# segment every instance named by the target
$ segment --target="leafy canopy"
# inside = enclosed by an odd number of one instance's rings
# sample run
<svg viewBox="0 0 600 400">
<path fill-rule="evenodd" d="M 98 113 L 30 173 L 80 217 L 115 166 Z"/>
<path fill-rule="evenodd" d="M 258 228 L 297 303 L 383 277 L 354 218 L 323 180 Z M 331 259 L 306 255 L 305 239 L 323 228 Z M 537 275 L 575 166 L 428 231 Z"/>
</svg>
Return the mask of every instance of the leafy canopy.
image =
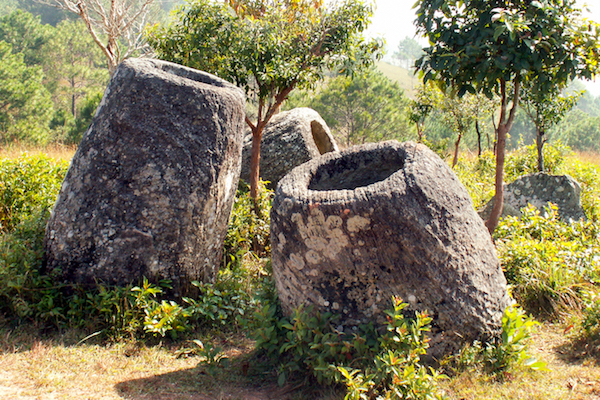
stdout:
<svg viewBox="0 0 600 400">
<path fill-rule="evenodd" d="M 583 94 L 583 91 L 577 91 L 573 94 L 545 93 L 534 92 L 525 87 L 522 93 L 521 105 L 529 118 L 534 124 L 538 133 L 546 134 L 549 130 L 560 122 L 568 112 L 572 109 Z"/>
<path fill-rule="evenodd" d="M 425 55 L 417 61 L 417 67 L 423 71 L 425 80 L 442 80 L 446 85 L 455 87 L 459 94 L 481 92 L 491 98 L 492 94 L 500 92 L 500 82 L 521 81 L 525 76 L 529 76 L 533 86 L 543 92 L 552 91 L 557 86 L 562 86 L 577 77 L 590 79 L 598 72 L 600 53 L 599 35 L 600 30 L 598 25 L 582 17 L 581 11 L 575 7 L 575 0 L 546 0 L 532 1 L 510 0 L 422 0 L 418 3 L 417 18 L 418 29 L 429 38 L 431 46 L 425 49 Z"/>
<path fill-rule="evenodd" d="M 289 87 L 309 87 L 323 77 L 324 70 L 340 66 L 347 71 L 353 71 L 357 63 L 371 63 L 371 58 L 356 57 L 357 53 L 369 54 L 380 47 L 377 42 L 364 42 L 360 34 L 366 29 L 372 12 L 371 7 L 360 1 L 346 1 L 327 10 L 320 0 L 264 0 L 217 2 L 206 0 L 195 0 L 175 12 L 175 20 L 168 26 L 154 26 L 148 33 L 149 42 L 160 58 L 213 73 L 242 87 L 249 93 L 257 89 L 259 98 L 268 98 Z"/>
<path fill-rule="evenodd" d="M 4 144 L 16 140 L 28 140 L 36 142 L 43 142 L 53 108 L 50 95 L 43 85 L 43 73 L 41 67 L 35 66 L 27 66 L 23 60 L 23 53 L 13 54 L 11 45 L 0 40 L 0 143 Z"/>
<path fill-rule="evenodd" d="M 160 58 L 215 74 L 245 89 L 246 93 L 258 101 L 257 114 L 253 122 L 247 114 L 246 121 L 252 130 L 253 138 L 251 162 L 251 197 L 257 199 L 259 173 L 260 143 L 264 128 L 294 88 L 310 88 L 322 78 L 326 70 L 337 69 L 349 75 L 373 63 L 373 55 L 378 53 L 382 43 L 374 40 L 367 43 L 361 35 L 367 27 L 372 13 L 372 7 L 361 0 L 344 0 L 325 7 L 322 0 L 228 0 L 224 1 L 192 0 L 188 5 L 178 9 L 174 15 L 175 20 L 167 26 L 154 26 L 148 33 L 148 42 Z"/>
</svg>

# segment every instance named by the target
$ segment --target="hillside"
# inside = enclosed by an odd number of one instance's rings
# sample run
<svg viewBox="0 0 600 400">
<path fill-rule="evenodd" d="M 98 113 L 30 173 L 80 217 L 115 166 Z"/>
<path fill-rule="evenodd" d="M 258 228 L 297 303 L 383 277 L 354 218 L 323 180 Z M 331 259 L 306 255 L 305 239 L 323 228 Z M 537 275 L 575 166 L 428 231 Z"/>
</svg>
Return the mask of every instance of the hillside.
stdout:
<svg viewBox="0 0 600 400">
<path fill-rule="evenodd" d="M 393 81 L 397 82 L 404 91 L 407 96 L 412 99 L 415 95 L 417 87 L 419 83 L 419 79 L 409 71 L 401 67 L 395 66 L 386 62 L 380 61 L 376 63 L 377 68 L 387 77 Z"/>
</svg>

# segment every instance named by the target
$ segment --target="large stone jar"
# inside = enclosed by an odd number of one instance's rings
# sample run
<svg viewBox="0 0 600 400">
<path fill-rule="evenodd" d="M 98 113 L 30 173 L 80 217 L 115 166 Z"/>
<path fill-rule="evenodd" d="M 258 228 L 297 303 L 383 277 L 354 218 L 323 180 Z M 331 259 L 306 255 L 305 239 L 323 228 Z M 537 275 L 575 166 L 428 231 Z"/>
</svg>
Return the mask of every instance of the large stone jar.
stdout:
<svg viewBox="0 0 600 400">
<path fill-rule="evenodd" d="M 92 284 L 98 281 L 110 284 L 122 285 L 137 281 L 144 276 L 154 281 L 161 279 L 171 279 L 175 296 L 186 294 L 192 280 L 213 281 L 221 261 L 221 251 L 240 171 L 245 96 L 241 90 L 215 76 L 167 62 L 152 60 L 130 59 L 120 65 L 111 80 L 90 127 L 84 136 L 73 159 L 47 227 L 45 236 L 46 266 L 68 282 Z"/>
<path fill-rule="evenodd" d="M 341 315 L 340 329 L 347 330 L 360 323 L 373 322 L 380 326 L 385 320 L 384 310 L 390 307 L 392 296 L 399 296 L 409 304 L 409 311 L 428 311 L 433 318 L 431 355 L 439 357 L 457 350 L 462 343 L 495 335 L 500 331 L 502 314 L 509 302 L 505 280 L 490 235 L 474 209 L 468 193 L 451 169 L 436 155 L 424 145 L 391 141 L 378 144 L 370 144 L 323 156 L 295 168 L 278 185 L 271 214 L 272 266 L 282 308 L 287 314 L 300 305 L 312 304 L 322 311 L 329 311 Z"/>
</svg>

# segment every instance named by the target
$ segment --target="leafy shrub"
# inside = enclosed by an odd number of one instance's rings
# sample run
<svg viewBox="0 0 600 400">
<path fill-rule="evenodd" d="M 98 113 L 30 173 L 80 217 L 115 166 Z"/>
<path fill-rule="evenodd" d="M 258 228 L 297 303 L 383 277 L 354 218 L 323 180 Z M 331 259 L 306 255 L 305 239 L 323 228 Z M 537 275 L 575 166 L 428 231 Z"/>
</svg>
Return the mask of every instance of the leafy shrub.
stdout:
<svg viewBox="0 0 600 400">
<path fill-rule="evenodd" d="M 68 162 L 52 159 L 44 155 L 31 156 L 24 155 L 16 159 L 0 159 L 0 233 L 11 231 L 19 222 L 44 209 L 51 209 L 56 199 L 68 167 Z"/>
<path fill-rule="evenodd" d="M 547 216 L 542 216 L 538 210 L 530 206 L 524 209 L 522 217 L 506 217 L 500 223 L 495 233 L 497 249 L 508 281 L 512 286 L 512 293 L 516 300 L 531 312 L 553 316 L 558 312 L 570 307 L 577 307 L 580 302 L 581 289 L 600 280 L 600 225 L 592 221 L 567 224 L 558 219 L 555 207 L 549 207 Z"/>
<path fill-rule="evenodd" d="M 225 265 L 232 262 L 240 262 L 243 255 L 250 251 L 259 257 L 270 255 L 270 214 L 273 191 L 266 188 L 263 181 L 259 181 L 259 191 L 256 203 L 256 208 L 253 200 L 249 194 L 249 185 L 242 181 L 240 181 L 233 207 L 228 230 L 224 245 Z"/>
<path fill-rule="evenodd" d="M 537 370 L 546 370 L 546 364 L 529 355 L 528 348 L 531 341 L 531 335 L 535 326 L 539 324 L 532 317 L 528 317 L 520 307 L 513 305 L 505 310 L 502 320 L 502 333 L 500 338 L 494 338 L 486 343 L 476 342 L 463 348 L 461 352 L 454 358 L 457 370 L 465 370 L 484 368 L 485 371 L 501 378 L 505 372 L 521 367 Z"/>
<path fill-rule="evenodd" d="M 281 317 L 279 307 L 267 303 L 255 316 L 252 328 L 255 335 L 257 349 L 279 361 L 278 375 L 280 385 L 292 374 L 313 375 L 319 382 L 342 383 L 347 387 L 347 399 L 373 399 L 377 396 L 393 399 L 427 399 L 442 398 L 437 389 L 438 374 L 420 365 L 420 356 L 425 354 L 428 344 L 425 334 L 429 329 L 430 318 L 424 314 L 417 314 L 413 320 L 404 316 L 403 310 L 407 305 L 396 298 L 392 310 L 388 311 L 387 332 L 380 336 L 372 325 L 360 326 L 354 334 L 342 333 L 335 328 L 337 317 L 328 313 L 320 314 L 311 307 L 298 308 L 289 319 Z"/>
<path fill-rule="evenodd" d="M 588 218 L 596 223 L 600 223 L 600 165 L 595 165 L 589 162 L 583 162 L 574 156 L 568 159 L 565 164 L 564 169 L 561 173 L 566 173 L 575 179 L 581 185 L 581 200 L 582 206 Z"/>
<path fill-rule="evenodd" d="M 209 326 L 216 325 L 221 327 L 225 325 L 231 326 L 236 323 L 238 317 L 243 317 L 247 310 L 251 309 L 252 298 L 243 288 L 238 282 L 228 281 L 224 278 L 228 271 L 219 272 L 219 277 L 216 284 L 191 282 L 201 290 L 197 298 L 184 298 L 183 301 L 189 305 L 186 309 L 187 313 L 203 326 Z"/>
<path fill-rule="evenodd" d="M 66 295 L 64 290 L 60 290 L 55 294 L 56 298 L 63 300 L 63 321 L 58 321 L 57 325 L 75 326 L 81 328 L 98 331 L 111 338 L 120 338 L 124 336 L 139 337 L 146 333 L 163 337 L 168 333 L 174 337 L 177 333 L 187 329 L 186 321 L 190 317 L 185 310 L 174 302 L 158 299 L 165 289 L 169 288 L 169 283 L 164 281 L 156 285 L 150 283 L 144 277 L 138 286 L 114 287 L 107 287 L 99 283 L 92 289 L 75 286 L 68 287 L 74 294 Z"/>
<path fill-rule="evenodd" d="M 415 319 L 411 320 L 407 319 L 401 311 L 408 305 L 395 298 L 393 310 L 387 312 L 388 316 L 387 333 L 380 338 L 381 351 L 373 357 L 373 363 L 362 370 L 356 369 L 348 369 L 343 366 L 337 366 L 337 370 L 341 372 L 348 391 L 345 399 L 425 399 L 445 399 L 444 395 L 439 391 L 437 381 L 444 376 L 439 374 L 431 368 L 426 368 L 420 364 L 420 356 L 425 354 L 429 344 L 424 334 L 430 330 L 429 324 L 433 320 L 424 313 L 417 314 Z"/>
<path fill-rule="evenodd" d="M 582 321 L 581 328 L 584 337 L 593 342 L 598 342 L 600 345 L 600 295 L 596 292 L 588 292 L 585 297 L 583 313 L 584 316 Z"/>
<path fill-rule="evenodd" d="M 54 286 L 52 277 L 41 274 L 39 270 L 43 253 L 43 244 L 44 230 L 48 215 L 48 211 L 41 211 L 26 218 L 19 214 L 19 224 L 14 226 L 11 232 L 5 233 L 0 233 L 0 312 L 19 318 L 30 318 L 39 314 L 43 319 L 52 315 L 54 302 L 48 298 L 49 294 Z"/>
</svg>

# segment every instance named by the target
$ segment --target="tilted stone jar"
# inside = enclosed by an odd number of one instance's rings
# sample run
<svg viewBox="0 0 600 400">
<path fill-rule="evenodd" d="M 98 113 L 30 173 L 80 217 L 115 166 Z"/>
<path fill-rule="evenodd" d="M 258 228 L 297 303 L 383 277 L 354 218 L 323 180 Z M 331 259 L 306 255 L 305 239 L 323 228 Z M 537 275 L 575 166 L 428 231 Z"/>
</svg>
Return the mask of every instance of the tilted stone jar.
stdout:
<svg viewBox="0 0 600 400">
<path fill-rule="evenodd" d="M 70 166 L 46 230 L 45 243 L 45 266 L 63 281 L 85 285 L 95 285 L 97 281 L 112 285 L 136 284 L 144 276 L 152 281 L 171 280 L 175 297 L 194 289 L 191 281 L 213 282 L 222 260 L 221 253 L 239 177 L 245 110 L 245 95 L 239 88 L 213 75 L 164 61 L 141 59 L 128 59 L 121 64 L 113 75 L 90 127 L 84 135 Z"/>
</svg>

